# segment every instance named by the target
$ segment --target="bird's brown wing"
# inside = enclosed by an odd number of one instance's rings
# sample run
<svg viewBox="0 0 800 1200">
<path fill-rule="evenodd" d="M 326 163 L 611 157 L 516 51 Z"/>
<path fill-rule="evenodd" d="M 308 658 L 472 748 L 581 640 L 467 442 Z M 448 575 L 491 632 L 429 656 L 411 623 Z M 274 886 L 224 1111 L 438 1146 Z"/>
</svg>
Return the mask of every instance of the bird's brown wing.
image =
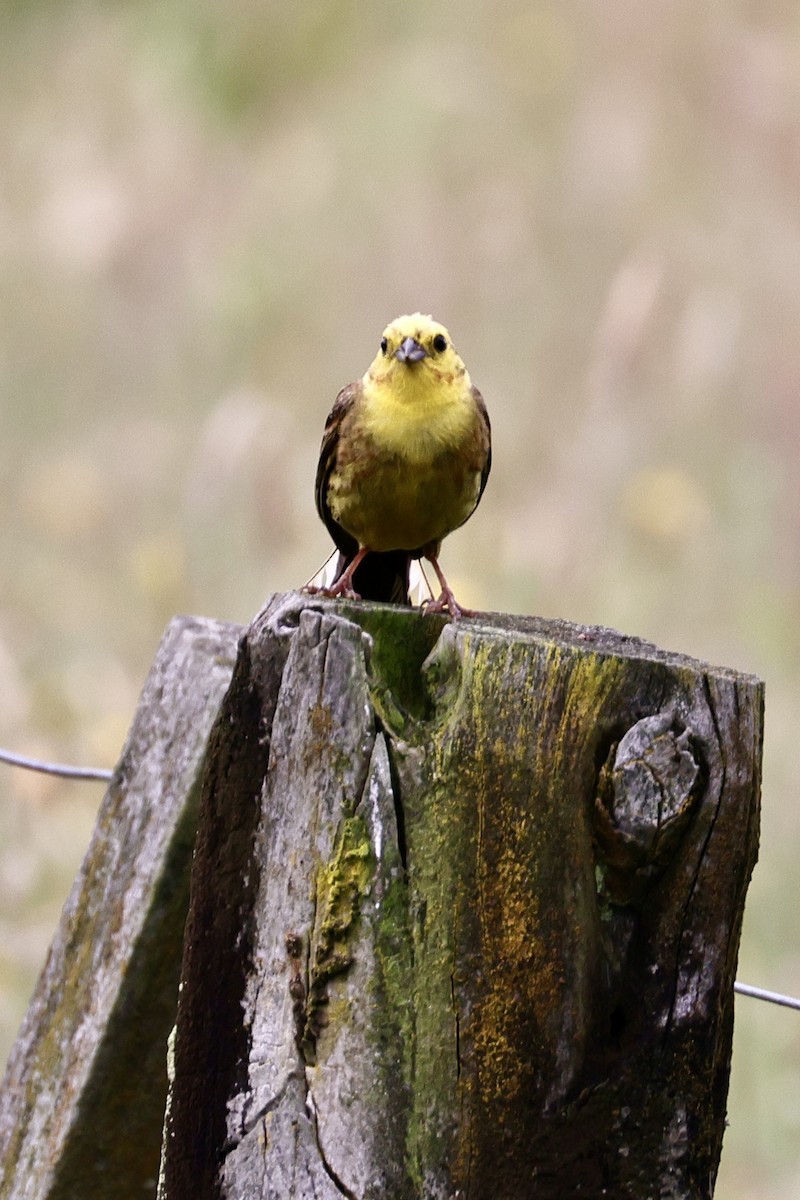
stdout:
<svg viewBox="0 0 800 1200">
<path fill-rule="evenodd" d="M 474 446 L 470 448 L 470 456 L 474 452 L 476 465 L 481 464 L 481 478 L 479 491 L 473 507 L 461 521 L 462 525 L 467 521 L 477 507 L 485 489 L 491 467 L 491 427 L 485 403 L 481 394 L 476 387 L 472 386 L 471 392 L 479 418 L 477 434 Z"/>
<path fill-rule="evenodd" d="M 357 541 L 341 527 L 332 515 L 328 502 L 328 487 L 331 474 L 335 467 L 342 422 L 351 409 L 361 390 L 361 382 L 357 381 L 346 386 L 339 393 L 327 419 L 322 441 L 316 477 L 315 493 L 317 510 L 341 554 L 348 560 L 354 556 L 358 549 Z"/>
<path fill-rule="evenodd" d="M 472 394 L 480 417 L 485 443 L 485 461 L 482 472 L 480 489 L 476 503 L 476 508 L 485 489 L 491 467 L 491 429 L 489 417 L 483 397 L 477 388 L 472 386 Z"/>
<path fill-rule="evenodd" d="M 326 422 L 317 470 L 315 492 L 317 510 L 340 553 L 334 581 L 339 578 L 359 549 L 357 540 L 342 527 L 332 515 L 328 501 L 328 489 L 331 473 L 335 469 L 341 426 L 361 392 L 362 383 L 358 381 L 346 386 L 338 395 Z M 353 584 L 355 590 L 363 599 L 409 605 L 408 584 L 410 556 L 406 551 L 371 552 L 366 556 L 355 573 Z"/>
</svg>

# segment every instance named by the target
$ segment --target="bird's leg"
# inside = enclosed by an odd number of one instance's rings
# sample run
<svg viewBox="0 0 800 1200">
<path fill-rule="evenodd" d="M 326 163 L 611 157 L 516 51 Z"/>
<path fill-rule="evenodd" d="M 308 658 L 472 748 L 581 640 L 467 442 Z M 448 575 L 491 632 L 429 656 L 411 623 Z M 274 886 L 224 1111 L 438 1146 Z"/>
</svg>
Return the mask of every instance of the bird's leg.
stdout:
<svg viewBox="0 0 800 1200">
<path fill-rule="evenodd" d="M 454 619 L 464 616 L 471 616 L 475 615 L 472 611 L 461 607 L 456 600 L 454 594 L 449 586 L 439 565 L 437 555 L 432 553 L 426 555 L 434 570 L 442 590 L 438 599 L 428 602 L 423 606 L 426 613 L 440 613 L 449 612 Z"/>
<path fill-rule="evenodd" d="M 354 574 L 369 551 L 367 547 L 362 546 L 341 575 L 330 587 L 307 587 L 303 589 L 309 593 L 331 598 L 338 597 L 357 600 L 361 597 L 355 591 L 352 586 Z"/>
</svg>

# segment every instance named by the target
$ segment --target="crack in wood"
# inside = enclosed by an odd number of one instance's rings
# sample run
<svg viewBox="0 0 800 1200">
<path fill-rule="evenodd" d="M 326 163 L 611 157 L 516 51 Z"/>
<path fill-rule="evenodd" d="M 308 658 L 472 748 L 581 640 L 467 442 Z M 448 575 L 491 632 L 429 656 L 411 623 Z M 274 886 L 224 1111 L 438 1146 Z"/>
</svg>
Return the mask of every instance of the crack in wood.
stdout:
<svg viewBox="0 0 800 1200">
<path fill-rule="evenodd" d="M 235 1142 L 232 1142 L 224 1148 L 225 1153 L 235 1149 L 245 1137 L 249 1136 L 266 1117 L 277 1108 L 285 1096 L 292 1080 L 299 1077 L 299 1072 L 290 1072 L 284 1079 L 282 1084 L 278 1091 L 262 1104 L 256 1112 L 252 1113 L 242 1125 L 240 1135 Z"/>
<path fill-rule="evenodd" d="M 335 1170 L 329 1161 L 322 1145 L 319 1127 L 318 1111 L 313 1092 L 306 1083 L 306 1107 L 313 1130 L 315 1143 L 319 1156 L 320 1163 L 324 1171 L 341 1195 L 348 1200 L 359 1200 L 358 1196 L 347 1186 Z"/>
<path fill-rule="evenodd" d="M 377 736 L 383 737 L 388 764 L 391 795 L 394 809 L 397 834 L 397 847 L 404 873 L 408 873 L 408 848 L 406 832 L 406 818 L 403 804 L 401 780 L 392 739 L 384 727 L 380 719 L 376 715 Z"/>
</svg>

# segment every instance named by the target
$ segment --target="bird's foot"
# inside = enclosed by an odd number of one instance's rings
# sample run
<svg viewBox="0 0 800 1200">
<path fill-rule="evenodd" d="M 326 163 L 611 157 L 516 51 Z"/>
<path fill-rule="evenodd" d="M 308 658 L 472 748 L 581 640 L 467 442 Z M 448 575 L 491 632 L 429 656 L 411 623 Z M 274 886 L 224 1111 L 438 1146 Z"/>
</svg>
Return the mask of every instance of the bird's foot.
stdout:
<svg viewBox="0 0 800 1200">
<path fill-rule="evenodd" d="M 360 547 L 358 553 L 338 578 L 330 586 L 307 585 L 303 590 L 309 593 L 328 598 L 339 598 L 351 600 L 360 600 L 361 596 L 352 587 L 354 574 L 368 552 L 367 547 Z"/>
<path fill-rule="evenodd" d="M 361 600 L 360 595 L 350 586 L 350 582 L 343 577 L 339 580 L 330 586 L 307 585 L 301 590 L 306 594 L 318 596 L 325 598 L 338 598 L 350 600 Z"/>
<path fill-rule="evenodd" d="M 448 613 L 454 619 L 476 615 L 473 610 L 464 608 L 458 604 L 451 589 L 447 586 L 438 598 L 424 601 L 421 607 L 424 614 L 443 614 Z"/>
<path fill-rule="evenodd" d="M 475 616 L 475 612 L 459 605 L 439 565 L 437 555 L 429 550 L 426 555 L 435 572 L 441 588 L 441 593 L 438 599 L 422 602 L 422 611 L 427 614 L 439 614 L 448 613 L 454 619 Z"/>
</svg>

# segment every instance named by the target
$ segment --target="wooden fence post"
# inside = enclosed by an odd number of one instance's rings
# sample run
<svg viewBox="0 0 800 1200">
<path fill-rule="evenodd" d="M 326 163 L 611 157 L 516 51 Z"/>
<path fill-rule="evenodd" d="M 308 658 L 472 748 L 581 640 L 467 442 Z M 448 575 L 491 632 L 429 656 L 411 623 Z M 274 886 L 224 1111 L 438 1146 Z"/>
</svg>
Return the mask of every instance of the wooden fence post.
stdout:
<svg viewBox="0 0 800 1200">
<path fill-rule="evenodd" d="M 130 733 L 99 813 L 92 841 L 73 887 L 0 1088 L 0 1198 L 6 1200 L 145 1200 L 155 1194 L 166 1092 L 165 1043 L 174 1018 L 197 813 L 198 783 L 209 733 L 231 677 L 240 627 L 196 618 L 175 618 L 165 633 L 141 695 Z"/>
<path fill-rule="evenodd" d="M 607 630 L 499 615 L 452 623 L 413 610 L 277 596 L 243 638 L 233 679 L 209 743 L 191 888 L 159 1191 L 160 1200 L 354 1200 L 561 1200 L 571 1197 L 689 1200 L 711 1197 L 721 1148 L 730 1060 L 734 978 L 745 892 L 757 851 L 763 689 L 758 680 L 681 657 Z"/>
</svg>

